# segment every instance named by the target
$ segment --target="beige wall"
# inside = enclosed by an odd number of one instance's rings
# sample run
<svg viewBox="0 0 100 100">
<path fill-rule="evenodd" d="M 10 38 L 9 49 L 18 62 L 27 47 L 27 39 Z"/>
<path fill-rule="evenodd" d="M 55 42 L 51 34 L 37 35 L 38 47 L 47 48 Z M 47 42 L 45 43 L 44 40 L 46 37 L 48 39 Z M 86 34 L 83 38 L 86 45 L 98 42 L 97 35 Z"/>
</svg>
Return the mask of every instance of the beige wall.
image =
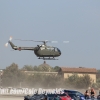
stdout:
<svg viewBox="0 0 100 100">
<path fill-rule="evenodd" d="M 96 74 L 88 74 L 90 77 L 94 82 L 95 84 L 96 82 Z M 68 78 L 68 76 L 74 75 L 71 73 L 64 73 L 64 78 Z M 86 75 L 84 74 L 77 74 L 80 76 Z"/>
<path fill-rule="evenodd" d="M 38 72 L 30 71 L 26 71 L 24 72 L 28 75 L 40 74 L 43 75 L 41 74 L 48 75 L 53 75 L 57 76 L 58 74 L 58 72 Z"/>
</svg>

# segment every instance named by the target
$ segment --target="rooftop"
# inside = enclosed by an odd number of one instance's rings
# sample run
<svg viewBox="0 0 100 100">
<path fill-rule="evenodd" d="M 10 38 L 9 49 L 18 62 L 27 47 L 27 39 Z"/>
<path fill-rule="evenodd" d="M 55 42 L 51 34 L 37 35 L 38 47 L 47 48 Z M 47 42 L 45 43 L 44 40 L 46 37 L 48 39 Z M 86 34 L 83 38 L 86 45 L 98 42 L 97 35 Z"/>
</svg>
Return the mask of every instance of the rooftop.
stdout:
<svg viewBox="0 0 100 100">
<path fill-rule="evenodd" d="M 61 67 L 60 71 L 65 72 L 69 72 L 73 73 L 71 72 L 76 73 L 97 73 L 97 70 L 94 68 L 90 68 L 80 67 L 76 68 L 70 67 Z"/>
</svg>

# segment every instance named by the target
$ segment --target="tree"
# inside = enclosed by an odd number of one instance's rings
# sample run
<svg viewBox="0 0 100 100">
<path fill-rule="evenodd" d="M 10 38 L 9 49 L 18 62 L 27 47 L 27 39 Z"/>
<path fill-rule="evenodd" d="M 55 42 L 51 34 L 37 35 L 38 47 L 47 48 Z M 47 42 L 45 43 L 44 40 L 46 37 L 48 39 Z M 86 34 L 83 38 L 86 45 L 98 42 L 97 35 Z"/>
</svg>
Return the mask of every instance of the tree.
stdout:
<svg viewBox="0 0 100 100">
<path fill-rule="evenodd" d="M 86 89 L 91 86 L 92 82 L 92 80 L 88 74 L 83 74 L 83 76 L 80 76 L 76 83 L 76 87 L 79 88 L 86 88 Z"/>
<path fill-rule="evenodd" d="M 30 65 L 31 66 L 27 65 L 23 65 L 25 66 L 21 69 L 23 70 L 30 71 L 34 71 L 34 67 Z"/>
<path fill-rule="evenodd" d="M 89 75 L 83 74 L 83 76 L 78 76 L 78 74 L 74 74 L 70 76 L 67 77 L 69 78 L 65 80 L 65 84 L 71 86 L 69 87 L 80 88 L 89 88 L 87 87 L 91 86 L 92 82 L 92 80 Z"/>
<path fill-rule="evenodd" d="M 38 67 L 36 66 L 35 65 L 33 69 L 35 70 L 33 71 L 38 71 Z"/>
<path fill-rule="evenodd" d="M 19 86 L 20 81 L 22 81 L 24 79 L 25 75 L 23 75 L 23 73 L 18 69 L 18 65 L 14 63 L 13 63 L 5 69 L 3 73 L 2 80 L 2 85 L 5 86 L 14 87 Z"/>
<path fill-rule="evenodd" d="M 100 78 L 100 70 L 97 70 L 96 78 L 98 78 L 96 79 Z"/>
<path fill-rule="evenodd" d="M 60 69 L 60 67 L 59 66 L 55 66 L 54 69 L 54 71 L 58 72 Z"/>
</svg>

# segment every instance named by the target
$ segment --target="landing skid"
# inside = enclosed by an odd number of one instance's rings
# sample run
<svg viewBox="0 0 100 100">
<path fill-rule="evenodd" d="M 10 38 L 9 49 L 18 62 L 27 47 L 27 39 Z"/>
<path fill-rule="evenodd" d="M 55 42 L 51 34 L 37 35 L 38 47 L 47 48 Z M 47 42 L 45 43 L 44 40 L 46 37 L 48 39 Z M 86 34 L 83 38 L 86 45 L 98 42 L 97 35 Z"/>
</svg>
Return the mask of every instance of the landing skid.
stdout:
<svg viewBox="0 0 100 100">
<path fill-rule="evenodd" d="M 39 58 L 37 59 L 49 60 L 57 60 L 59 59 L 51 58 Z"/>
</svg>

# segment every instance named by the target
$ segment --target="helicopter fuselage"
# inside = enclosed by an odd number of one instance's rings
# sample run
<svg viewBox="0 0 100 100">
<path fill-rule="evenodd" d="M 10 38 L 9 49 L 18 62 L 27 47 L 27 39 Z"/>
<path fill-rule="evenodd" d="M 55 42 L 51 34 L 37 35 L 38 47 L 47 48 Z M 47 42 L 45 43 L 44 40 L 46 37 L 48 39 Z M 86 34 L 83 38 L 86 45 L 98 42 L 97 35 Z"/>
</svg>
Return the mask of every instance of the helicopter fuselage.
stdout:
<svg viewBox="0 0 100 100">
<path fill-rule="evenodd" d="M 35 50 L 34 51 L 35 55 L 38 57 L 57 57 L 61 55 L 61 51 L 56 47 L 49 47 L 43 46 L 45 47 L 39 47 Z"/>
<path fill-rule="evenodd" d="M 35 55 L 38 57 L 44 57 L 42 58 L 46 57 L 50 57 L 48 58 L 52 57 L 55 58 L 53 57 L 57 57 L 61 55 L 61 51 L 56 47 L 54 47 L 43 45 L 37 45 L 37 47 L 18 47 L 14 45 L 10 40 L 9 42 L 11 46 L 14 50 L 20 50 L 18 51 L 25 50 L 30 50 L 34 51 Z"/>
</svg>

